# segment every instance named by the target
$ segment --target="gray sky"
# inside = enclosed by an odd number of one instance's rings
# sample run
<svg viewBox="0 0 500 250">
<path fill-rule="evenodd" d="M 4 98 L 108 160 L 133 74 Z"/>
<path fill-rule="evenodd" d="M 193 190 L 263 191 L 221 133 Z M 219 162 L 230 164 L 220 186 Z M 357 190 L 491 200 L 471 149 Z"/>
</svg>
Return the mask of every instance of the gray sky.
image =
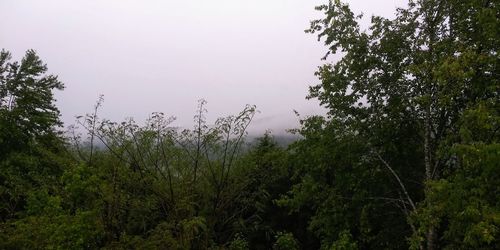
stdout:
<svg viewBox="0 0 500 250">
<path fill-rule="evenodd" d="M 237 113 L 247 104 L 255 104 L 260 112 L 252 125 L 253 131 L 261 131 L 270 127 L 275 133 L 299 125 L 293 113 L 294 109 L 303 115 L 308 115 L 323 112 L 316 101 L 306 100 L 308 86 L 318 83 L 314 73 L 327 49 L 315 37 L 304 33 L 310 20 L 321 16 L 313 7 L 327 1 L 311 0 L 65 0 L 0 0 L 0 47 L 12 52 L 17 61 L 27 49 L 34 48 L 48 66 L 50 72 L 57 75 L 66 84 L 66 89 L 56 95 L 65 125 L 73 124 L 75 116 L 90 112 L 99 95 L 103 93 L 105 100 L 100 116 L 119 121 L 126 117 L 133 117 L 139 121 L 145 120 L 151 112 L 160 111 L 177 117 L 176 126 L 191 126 L 198 99 L 203 98 L 208 101 L 209 121 L 213 121 L 216 117 Z M 350 0 L 351 7 L 356 13 L 363 12 L 368 17 L 374 14 L 392 17 L 396 6 L 405 6 L 406 0 Z"/>
</svg>

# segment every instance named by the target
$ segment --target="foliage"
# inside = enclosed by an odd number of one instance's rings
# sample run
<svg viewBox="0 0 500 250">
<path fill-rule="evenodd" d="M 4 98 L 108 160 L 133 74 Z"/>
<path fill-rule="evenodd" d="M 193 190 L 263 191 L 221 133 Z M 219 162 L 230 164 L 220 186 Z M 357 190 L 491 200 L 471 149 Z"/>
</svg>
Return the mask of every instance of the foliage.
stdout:
<svg viewBox="0 0 500 250">
<path fill-rule="evenodd" d="M 356 242 L 354 242 L 353 243 L 352 238 L 349 232 L 348 232 L 345 231 L 340 233 L 338 240 L 333 243 L 329 249 L 342 250 L 349 250 L 358 249 Z"/>
<path fill-rule="evenodd" d="M 498 112 L 498 102 L 484 102 L 479 104 L 474 108 L 466 111 L 460 122 L 461 126 L 460 135 L 462 143 L 454 145 L 451 151 L 457 166 L 449 178 L 434 181 L 429 183 L 429 193 L 427 200 L 431 201 L 433 206 L 422 207 L 420 211 L 412 219 L 420 223 L 420 234 L 413 235 L 413 241 L 417 241 L 423 231 L 431 226 L 441 227 L 443 231 L 443 248 L 450 249 L 493 249 L 499 247 L 500 204 L 498 202 L 500 164 L 500 148 L 498 142 L 499 133 L 497 132 L 500 119 Z"/>
<path fill-rule="evenodd" d="M 276 236 L 275 235 L 276 241 L 273 246 L 273 249 L 278 250 L 295 250 L 299 249 L 299 246 L 293 235 L 294 234 L 282 232 L 278 232 Z"/>
<path fill-rule="evenodd" d="M 249 247 L 248 243 L 241 234 L 236 234 L 235 238 L 232 240 L 229 246 L 229 249 L 232 250 L 244 250 L 249 249 Z"/>
</svg>

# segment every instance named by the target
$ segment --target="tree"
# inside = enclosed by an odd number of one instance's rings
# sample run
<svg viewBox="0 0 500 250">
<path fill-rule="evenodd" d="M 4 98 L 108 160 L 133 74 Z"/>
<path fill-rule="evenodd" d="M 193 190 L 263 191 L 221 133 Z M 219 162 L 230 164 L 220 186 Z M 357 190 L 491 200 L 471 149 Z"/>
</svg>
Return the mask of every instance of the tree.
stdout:
<svg viewBox="0 0 500 250">
<path fill-rule="evenodd" d="M 16 136 L 22 135 L 27 136 L 41 136 L 49 133 L 53 133 L 56 126 L 61 125 L 59 118 L 59 111 L 54 103 L 55 100 L 53 94 L 53 90 L 62 90 L 65 86 L 53 75 L 46 75 L 47 67 L 36 54 L 34 50 L 28 50 L 21 63 L 15 62 L 10 62 L 11 54 L 3 49 L 0 53 L 0 110 L 2 113 L 2 125 L 4 136 L 7 136 L 7 124 L 14 130 L 9 133 L 16 132 Z"/>
<path fill-rule="evenodd" d="M 233 199 L 232 203 L 235 210 L 239 212 L 239 222 L 233 226 L 233 231 L 239 232 L 243 233 L 252 249 L 272 249 L 273 237 L 278 231 L 289 230 L 294 230 L 298 224 L 297 217 L 293 215 L 288 215 L 286 209 L 277 205 L 275 201 L 277 199 L 291 187 L 290 178 L 291 172 L 287 163 L 288 157 L 287 151 L 279 146 L 268 130 L 263 136 L 256 139 L 253 144 L 240 160 L 235 173 L 235 182 L 240 184 L 238 189 L 234 191 L 237 193 L 237 199 Z"/>
<path fill-rule="evenodd" d="M 29 50 L 20 62 L 11 62 L 11 54 L 3 49 L 0 53 L 0 166 L 2 170 L 0 174 L 0 196 L 2 200 L 0 207 L 0 220 L 4 221 L 15 216 L 17 212 L 23 208 L 27 193 L 35 186 L 40 186 L 53 180 L 60 174 L 61 166 L 65 160 L 63 154 L 57 154 L 63 150 L 63 144 L 55 128 L 60 125 L 59 112 L 54 103 L 53 90 L 63 90 L 63 84 L 53 75 L 46 75 L 47 68 L 33 50 Z"/>
<path fill-rule="evenodd" d="M 74 150 L 90 169 L 100 166 L 105 171 L 100 178 L 107 180 L 101 189 L 105 190 L 99 198 L 106 204 L 103 215 L 107 244 L 131 244 L 136 247 L 144 247 L 147 241 L 153 246 L 164 243 L 172 247 L 202 249 L 215 245 L 224 245 L 235 235 L 234 230 L 246 208 L 240 207 L 237 201 L 245 184 L 238 173 L 242 169 L 241 155 L 247 128 L 255 114 L 255 106 L 248 105 L 238 114 L 217 119 L 213 125 L 208 125 L 205 119 L 205 100 L 200 101 L 194 118 L 195 124 L 194 129 L 180 129 L 170 125 L 176 118 L 166 116 L 160 112 L 154 112 L 142 127 L 131 118 L 121 123 L 98 119 L 97 111 L 102 101 L 102 97 L 94 107 L 94 113 L 79 117 L 78 124 L 87 130 L 90 144 L 87 148 L 82 148 L 79 143 L 75 144 Z M 104 145 L 104 150 L 94 150 L 92 143 L 94 138 Z M 74 141 L 79 142 L 80 135 L 74 134 Z"/>
<path fill-rule="evenodd" d="M 500 247 L 500 233 L 498 229 L 500 225 L 500 205 L 498 198 L 500 183 L 499 179 L 500 167 L 500 146 L 499 142 L 500 136 L 500 126 L 499 105 L 498 101 L 491 100 L 478 103 L 476 107 L 465 111 L 459 122 L 460 128 L 460 142 L 452 146 L 450 152 L 453 156 L 456 168 L 451 172 L 447 178 L 432 181 L 428 183 L 429 189 L 426 199 L 431 202 L 434 206 L 424 206 L 410 218 L 419 224 L 419 233 L 412 236 L 414 245 L 428 228 L 435 226 L 442 230 L 442 241 L 441 246 L 446 249 L 496 249 Z"/>
<path fill-rule="evenodd" d="M 318 33 L 318 39 L 322 39 L 329 48 L 327 55 L 342 52 L 342 57 L 337 62 L 327 63 L 319 68 L 316 74 L 322 83 L 310 88 L 309 98 L 317 98 L 328 110 L 327 123 L 339 129 L 334 136 L 353 135 L 362 140 L 367 147 L 357 155 L 369 163 L 363 163 L 367 168 L 379 166 L 386 171 L 394 182 L 394 192 L 385 198 L 399 200 L 398 204 L 406 216 L 419 212 L 419 208 L 435 206 L 428 198 L 430 182 L 451 176 L 458 163 L 454 161 L 453 145 L 460 142 L 460 138 L 456 136 L 460 130 L 459 121 L 466 110 L 483 101 L 491 100 L 498 103 L 499 79 L 499 59 L 500 35 L 498 30 L 500 6 L 498 1 L 488 1 L 428 0 L 410 1 L 407 8 L 398 9 L 394 20 L 374 16 L 369 30 L 361 30 L 358 21 L 362 16 L 356 16 L 342 1 L 336 0 L 316 8 L 324 12 L 325 18 L 311 22 L 310 33 Z M 428 225 L 424 243 L 428 250 L 440 247 L 438 225 Z M 414 234 L 419 234 L 415 221 L 408 220 Z M 424 248 L 421 243 L 415 247 Z"/>
<path fill-rule="evenodd" d="M 408 247 L 404 239 L 411 234 L 411 229 L 406 222 L 404 206 L 407 202 L 401 203 L 399 190 L 395 189 L 397 182 L 387 180 L 393 176 L 377 161 L 373 161 L 374 156 L 368 154 L 370 147 L 366 142 L 365 138 L 354 131 L 347 130 L 340 124 L 336 122 L 331 122 L 320 116 L 314 116 L 302 121 L 302 126 L 297 132 L 304 138 L 290 146 L 290 166 L 294 171 L 293 188 L 278 202 L 290 209 L 292 213 L 299 214 L 301 219 L 307 221 L 306 225 L 296 225 L 308 228 L 317 237 L 311 240 L 305 235 L 295 234 L 304 247 L 310 249 L 336 249 L 335 247 L 356 245 L 362 249 L 403 249 Z M 411 154 L 415 147 L 405 147 L 400 150 L 393 144 L 399 143 L 408 144 L 412 138 L 407 139 L 405 134 L 392 133 L 394 142 L 387 147 L 392 148 L 391 156 L 401 160 L 401 164 L 412 163 L 414 167 L 420 161 L 415 161 Z M 404 176 L 408 180 L 417 171 L 407 171 Z M 412 193 L 417 187 L 407 185 L 408 191 Z M 322 245 L 317 246 L 318 240 Z"/>
</svg>

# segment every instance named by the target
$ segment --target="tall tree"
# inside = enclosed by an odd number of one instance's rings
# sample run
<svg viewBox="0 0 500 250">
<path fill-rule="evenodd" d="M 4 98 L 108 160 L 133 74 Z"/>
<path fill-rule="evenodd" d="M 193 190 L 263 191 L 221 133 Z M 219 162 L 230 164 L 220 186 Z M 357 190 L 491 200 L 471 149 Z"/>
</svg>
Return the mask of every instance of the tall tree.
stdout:
<svg viewBox="0 0 500 250">
<path fill-rule="evenodd" d="M 59 119 L 59 111 L 54 103 L 53 90 L 63 90 L 63 84 L 53 75 L 46 74 L 48 68 L 40 59 L 33 50 L 28 50 L 21 62 L 11 62 L 11 54 L 3 49 L 0 53 L 0 166 L 2 170 L 0 174 L 0 196 L 2 200 L 0 207 L 0 220 L 11 218 L 22 208 L 25 195 L 33 185 L 38 185 L 54 178 L 59 170 L 58 157 L 53 153 L 62 150 L 61 143 L 57 135 L 56 127 L 62 124 Z"/>
<path fill-rule="evenodd" d="M 47 66 L 43 63 L 34 50 L 28 50 L 21 62 L 10 62 L 11 54 L 3 49 L 0 53 L 0 112 L 2 112 L 3 126 L 9 125 L 18 132 L 22 132 L 25 136 L 40 136 L 54 132 L 54 128 L 61 124 L 59 117 L 59 111 L 55 105 L 55 101 L 53 93 L 54 90 L 62 90 L 65 86 L 53 75 L 47 75 Z"/>
<path fill-rule="evenodd" d="M 499 81 L 499 56 L 500 40 L 499 25 L 500 5 L 498 1 L 480 0 L 427 0 L 409 1 L 408 6 L 397 10 L 395 18 L 391 20 L 376 16 L 372 17 L 372 24 L 368 30 L 362 30 L 359 24 L 362 15 L 356 16 L 345 3 L 335 0 L 316 8 L 326 15 L 323 19 L 312 21 L 308 32 L 318 34 L 318 39 L 323 39 L 329 50 L 324 59 L 330 54 L 341 52 L 341 57 L 338 61 L 322 65 L 316 73 L 322 83 L 310 88 L 309 98 L 317 98 L 328 110 L 328 122 L 341 130 L 336 133 L 354 134 L 365 142 L 366 148 L 360 155 L 363 159 L 369 159 L 382 167 L 394 181 L 394 188 L 401 196 L 391 197 L 399 200 L 407 214 L 418 212 L 418 207 L 433 206 L 432 201 L 424 198 L 429 194 L 429 183 L 449 176 L 458 167 L 450 147 L 461 140 L 457 135 L 460 127 L 458 122 L 466 110 L 480 102 L 489 100 L 498 103 Z M 428 225 L 424 244 L 416 247 L 435 249 L 439 247 L 437 225 Z M 412 188 L 410 177 L 416 178 L 422 188 Z M 409 152 L 416 157 L 413 161 L 403 159 Z M 418 234 L 415 222 L 409 221 L 414 234 Z"/>
</svg>

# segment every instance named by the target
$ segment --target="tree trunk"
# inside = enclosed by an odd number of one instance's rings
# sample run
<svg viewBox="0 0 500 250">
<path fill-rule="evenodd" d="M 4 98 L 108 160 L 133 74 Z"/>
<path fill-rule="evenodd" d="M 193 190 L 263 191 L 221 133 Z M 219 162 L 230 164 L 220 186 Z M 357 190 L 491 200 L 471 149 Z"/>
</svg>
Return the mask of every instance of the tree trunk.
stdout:
<svg viewBox="0 0 500 250">
<path fill-rule="evenodd" d="M 425 180 L 426 184 L 433 179 L 433 165 L 432 160 L 433 162 L 431 143 L 432 139 L 431 136 L 432 130 L 430 105 L 426 111 L 425 131 L 424 140 L 424 151 L 425 173 Z M 435 243 L 436 239 L 436 232 L 435 228 L 432 224 L 428 229 L 426 237 L 427 245 L 427 250 L 432 250 L 436 249 Z"/>
</svg>

